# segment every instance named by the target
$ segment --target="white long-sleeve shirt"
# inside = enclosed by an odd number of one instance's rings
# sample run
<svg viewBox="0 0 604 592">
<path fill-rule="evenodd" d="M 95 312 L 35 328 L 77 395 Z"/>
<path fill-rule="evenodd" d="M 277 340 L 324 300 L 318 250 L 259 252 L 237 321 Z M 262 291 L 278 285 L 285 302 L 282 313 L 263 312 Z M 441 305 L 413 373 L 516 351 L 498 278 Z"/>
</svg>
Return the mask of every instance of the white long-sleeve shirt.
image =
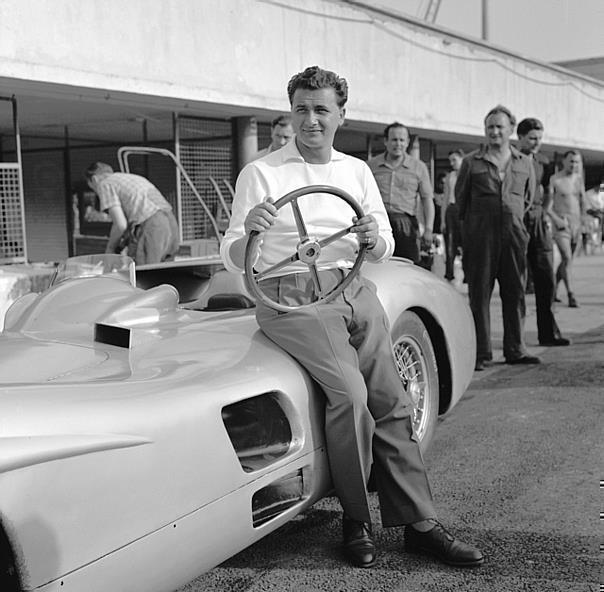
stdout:
<svg viewBox="0 0 604 592">
<path fill-rule="evenodd" d="M 371 213 L 378 224 L 380 236 L 385 240 L 388 247 L 378 262 L 388 259 L 394 250 L 394 242 L 391 227 L 375 179 L 365 162 L 332 149 L 330 162 L 323 164 L 311 164 L 304 160 L 293 141 L 282 148 L 246 165 L 237 179 L 230 223 L 220 247 L 220 253 L 226 268 L 234 273 L 243 271 L 230 259 L 229 252 L 232 244 L 245 235 L 244 222 L 249 211 L 268 197 L 275 201 L 291 191 L 311 185 L 331 185 L 343 190 L 353 197 L 366 215 Z M 298 202 L 309 236 L 320 241 L 351 225 L 355 212 L 344 200 L 329 194 L 311 194 L 300 197 Z M 280 209 L 274 225 L 263 234 L 259 256 L 254 268 L 261 271 L 295 253 L 300 240 L 291 205 L 287 204 Z M 316 265 L 318 269 L 328 269 L 336 267 L 351 268 L 359 248 L 357 237 L 353 234 L 348 234 L 323 248 Z M 309 270 L 306 264 L 296 261 L 276 271 L 273 275 L 281 275 Z"/>
</svg>

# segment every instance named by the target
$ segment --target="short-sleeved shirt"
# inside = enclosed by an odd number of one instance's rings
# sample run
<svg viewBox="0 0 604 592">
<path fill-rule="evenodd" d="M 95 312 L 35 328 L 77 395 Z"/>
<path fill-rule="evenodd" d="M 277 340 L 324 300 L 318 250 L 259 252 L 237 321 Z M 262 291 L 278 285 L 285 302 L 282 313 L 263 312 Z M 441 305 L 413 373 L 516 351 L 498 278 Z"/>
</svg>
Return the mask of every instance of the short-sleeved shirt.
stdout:
<svg viewBox="0 0 604 592">
<path fill-rule="evenodd" d="M 417 208 L 417 198 L 418 194 L 424 199 L 433 199 L 433 190 L 426 165 L 420 160 L 406 153 L 401 163 L 394 168 L 386 159 L 386 152 L 370 160 L 368 164 L 375 178 L 387 212 L 392 213 L 404 213 L 415 216 Z"/>
<path fill-rule="evenodd" d="M 121 207 L 129 224 L 140 224 L 149 218 L 160 210 L 172 210 L 170 205 L 155 186 L 144 177 L 129 173 L 119 173 L 115 172 L 98 182 L 98 193 L 101 210 L 106 211 L 115 206 Z"/>
<path fill-rule="evenodd" d="M 377 221 L 380 236 L 385 240 L 388 247 L 380 260 L 385 260 L 392 254 L 394 247 L 392 232 L 375 180 L 365 162 L 332 149 L 330 161 L 324 164 L 312 164 L 305 161 L 293 140 L 282 148 L 246 165 L 237 179 L 230 223 L 221 244 L 220 251 L 225 266 L 229 271 L 242 272 L 229 257 L 230 248 L 235 241 L 245 236 L 244 222 L 249 211 L 270 196 L 276 201 L 293 190 L 312 185 L 330 185 L 342 189 L 355 199 L 365 214 L 372 214 Z M 343 200 L 333 195 L 318 193 L 300 197 L 298 204 L 309 236 L 321 240 L 351 225 L 354 212 Z M 263 235 L 259 258 L 255 264 L 256 269 L 262 271 L 294 254 L 300 238 L 291 206 L 287 204 L 280 209 L 274 225 Z M 359 247 L 357 238 L 352 234 L 348 234 L 324 248 L 317 262 L 318 269 L 349 268 L 353 265 Z M 307 265 L 298 261 L 279 269 L 274 275 L 309 271 Z"/>
</svg>

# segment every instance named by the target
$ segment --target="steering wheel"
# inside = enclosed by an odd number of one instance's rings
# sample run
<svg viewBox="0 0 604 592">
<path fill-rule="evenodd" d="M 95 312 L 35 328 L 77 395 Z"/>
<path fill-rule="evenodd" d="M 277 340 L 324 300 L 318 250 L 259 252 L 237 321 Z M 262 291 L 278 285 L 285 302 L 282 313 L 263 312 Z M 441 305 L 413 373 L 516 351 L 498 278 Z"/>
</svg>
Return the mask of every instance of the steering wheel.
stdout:
<svg viewBox="0 0 604 592">
<path fill-rule="evenodd" d="M 322 287 L 316 263 L 323 248 L 351 232 L 352 225 L 341 230 L 321 240 L 309 237 L 298 203 L 298 199 L 306 194 L 324 193 L 333 195 L 343 200 L 350 205 L 359 219 L 364 216 L 364 212 L 353 197 L 346 192 L 336 187 L 327 185 L 312 185 L 293 190 L 278 200 L 273 204 L 278 211 L 287 204 L 291 204 L 300 240 L 295 253 L 260 272 L 255 271 L 253 267 L 255 260 L 261 235 L 258 231 L 251 231 L 249 235 L 245 253 L 245 278 L 248 289 L 256 298 L 264 304 L 276 310 L 284 312 L 293 311 L 312 306 L 322 302 L 329 302 L 339 295 L 350 283 L 358 273 L 363 262 L 367 245 L 360 243 L 356 259 L 348 274 L 333 288 L 327 291 Z M 296 306 L 288 306 L 275 301 L 268 297 L 261 287 L 259 282 L 271 274 L 291 263 L 301 261 L 307 265 L 313 282 L 316 300 L 310 303 Z"/>
</svg>

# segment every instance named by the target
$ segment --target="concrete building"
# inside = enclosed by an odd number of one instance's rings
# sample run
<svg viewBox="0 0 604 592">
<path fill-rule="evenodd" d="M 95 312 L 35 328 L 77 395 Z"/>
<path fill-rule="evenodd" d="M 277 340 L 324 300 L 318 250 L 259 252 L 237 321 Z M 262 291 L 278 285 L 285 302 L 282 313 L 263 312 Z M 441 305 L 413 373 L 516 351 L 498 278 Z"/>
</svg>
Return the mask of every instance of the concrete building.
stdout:
<svg viewBox="0 0 604 592">
<path fill-rule="evenodd" d="M 211 177 L 225 195 L 249 155 L 268 143 L 270 119 L 288 109 L 285 87 L 291 75 L 314 63 L 347 77 L 351 88 L 346 123 L 337 137 L 337 148 L 364 158 L 381 151 L 383 126 L 395 120 L 405 122 L 420 139 L 420 153 L 435 175 L 447 166 L 447 152 L 455 146 L 471 151 L 483 140 L 483 115 L 498 102 L 507 105 L 518 117 L 537 116 L 546 124 L 544 151 L 553 157 L 571 147 L 582 151 L 588 177 L 600 177 L 604 156 L 604 82 L 578 72 L 540 62 L 391 11 L 373 8 L 369 2 L 325 0 L 81 0 L 3 0 L 0 12 L 0 152 L 0 262 L 57 261 L 71 254 L 102 250 L 108 225 L 83 181 L 82 172 L 91 161 L 104 160 L 117 167 L 117 148 L 128 144 L 166 148 L 177 155 L 202 196 L 215 211 L 220 205 Z M 156 155 L 133 155 L 130 168 L 149 177 L 178 208 L 183 243 L 191 245 L 212 234 L 206 215 L 170 159 Z"/>
</svg>

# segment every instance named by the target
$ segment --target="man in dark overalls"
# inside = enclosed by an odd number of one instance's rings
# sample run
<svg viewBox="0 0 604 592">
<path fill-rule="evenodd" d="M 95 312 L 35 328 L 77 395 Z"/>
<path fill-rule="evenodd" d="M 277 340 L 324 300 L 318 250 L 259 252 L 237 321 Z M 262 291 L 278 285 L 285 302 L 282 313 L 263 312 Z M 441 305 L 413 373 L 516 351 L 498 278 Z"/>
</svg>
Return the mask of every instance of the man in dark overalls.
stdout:
<svg viewBox="0 0 604 592">
<path fill-rule="evenodd" d="M 495 281 L 498 281 L 503 313 L 503 348 L 506 364 L 538 364 L 540 359 L 528 354 L 524 342 L 523 330 L 525 311 L 526 255 L 529 236 L 524 224 L 524 215 L 532 203 L 535 190 L 535 172 L 531 161 L 509 143 L 517 121 L 506 107 L 500 105 L 490 110 L 484 120 L 487 145 L 464 158 L 459 172 L 455 192 L 463 227 L 463 252 L 465 276 L 467 280 L 470 305 L 474 319 L 477 339 L 476 370 L 483 370 L 492 360 L 490 321 L 490 303 Z"/>
<path fill-rule="evenodd" d="M 571 342 L 562 336 L 552 310 L 556 288 L 553 264 L 553 239 L 546 213 L 551 196 L 547 190 L 552 172 L 548 158 L 539 152 L 542 140 L 544 127 L 541 121 L 535 118 L 525 118 L 518 124 L 517 133 L 521 152 L 531 159 L 535 170 L 537 187 L 534 199 L 525 217 L 525 222 L 529 235 L 529 241 L 527 255 L 527 263 L 532 274 L 535 298 L 538 339 L 541 346 L 567 346 Z"/>
</svg>

